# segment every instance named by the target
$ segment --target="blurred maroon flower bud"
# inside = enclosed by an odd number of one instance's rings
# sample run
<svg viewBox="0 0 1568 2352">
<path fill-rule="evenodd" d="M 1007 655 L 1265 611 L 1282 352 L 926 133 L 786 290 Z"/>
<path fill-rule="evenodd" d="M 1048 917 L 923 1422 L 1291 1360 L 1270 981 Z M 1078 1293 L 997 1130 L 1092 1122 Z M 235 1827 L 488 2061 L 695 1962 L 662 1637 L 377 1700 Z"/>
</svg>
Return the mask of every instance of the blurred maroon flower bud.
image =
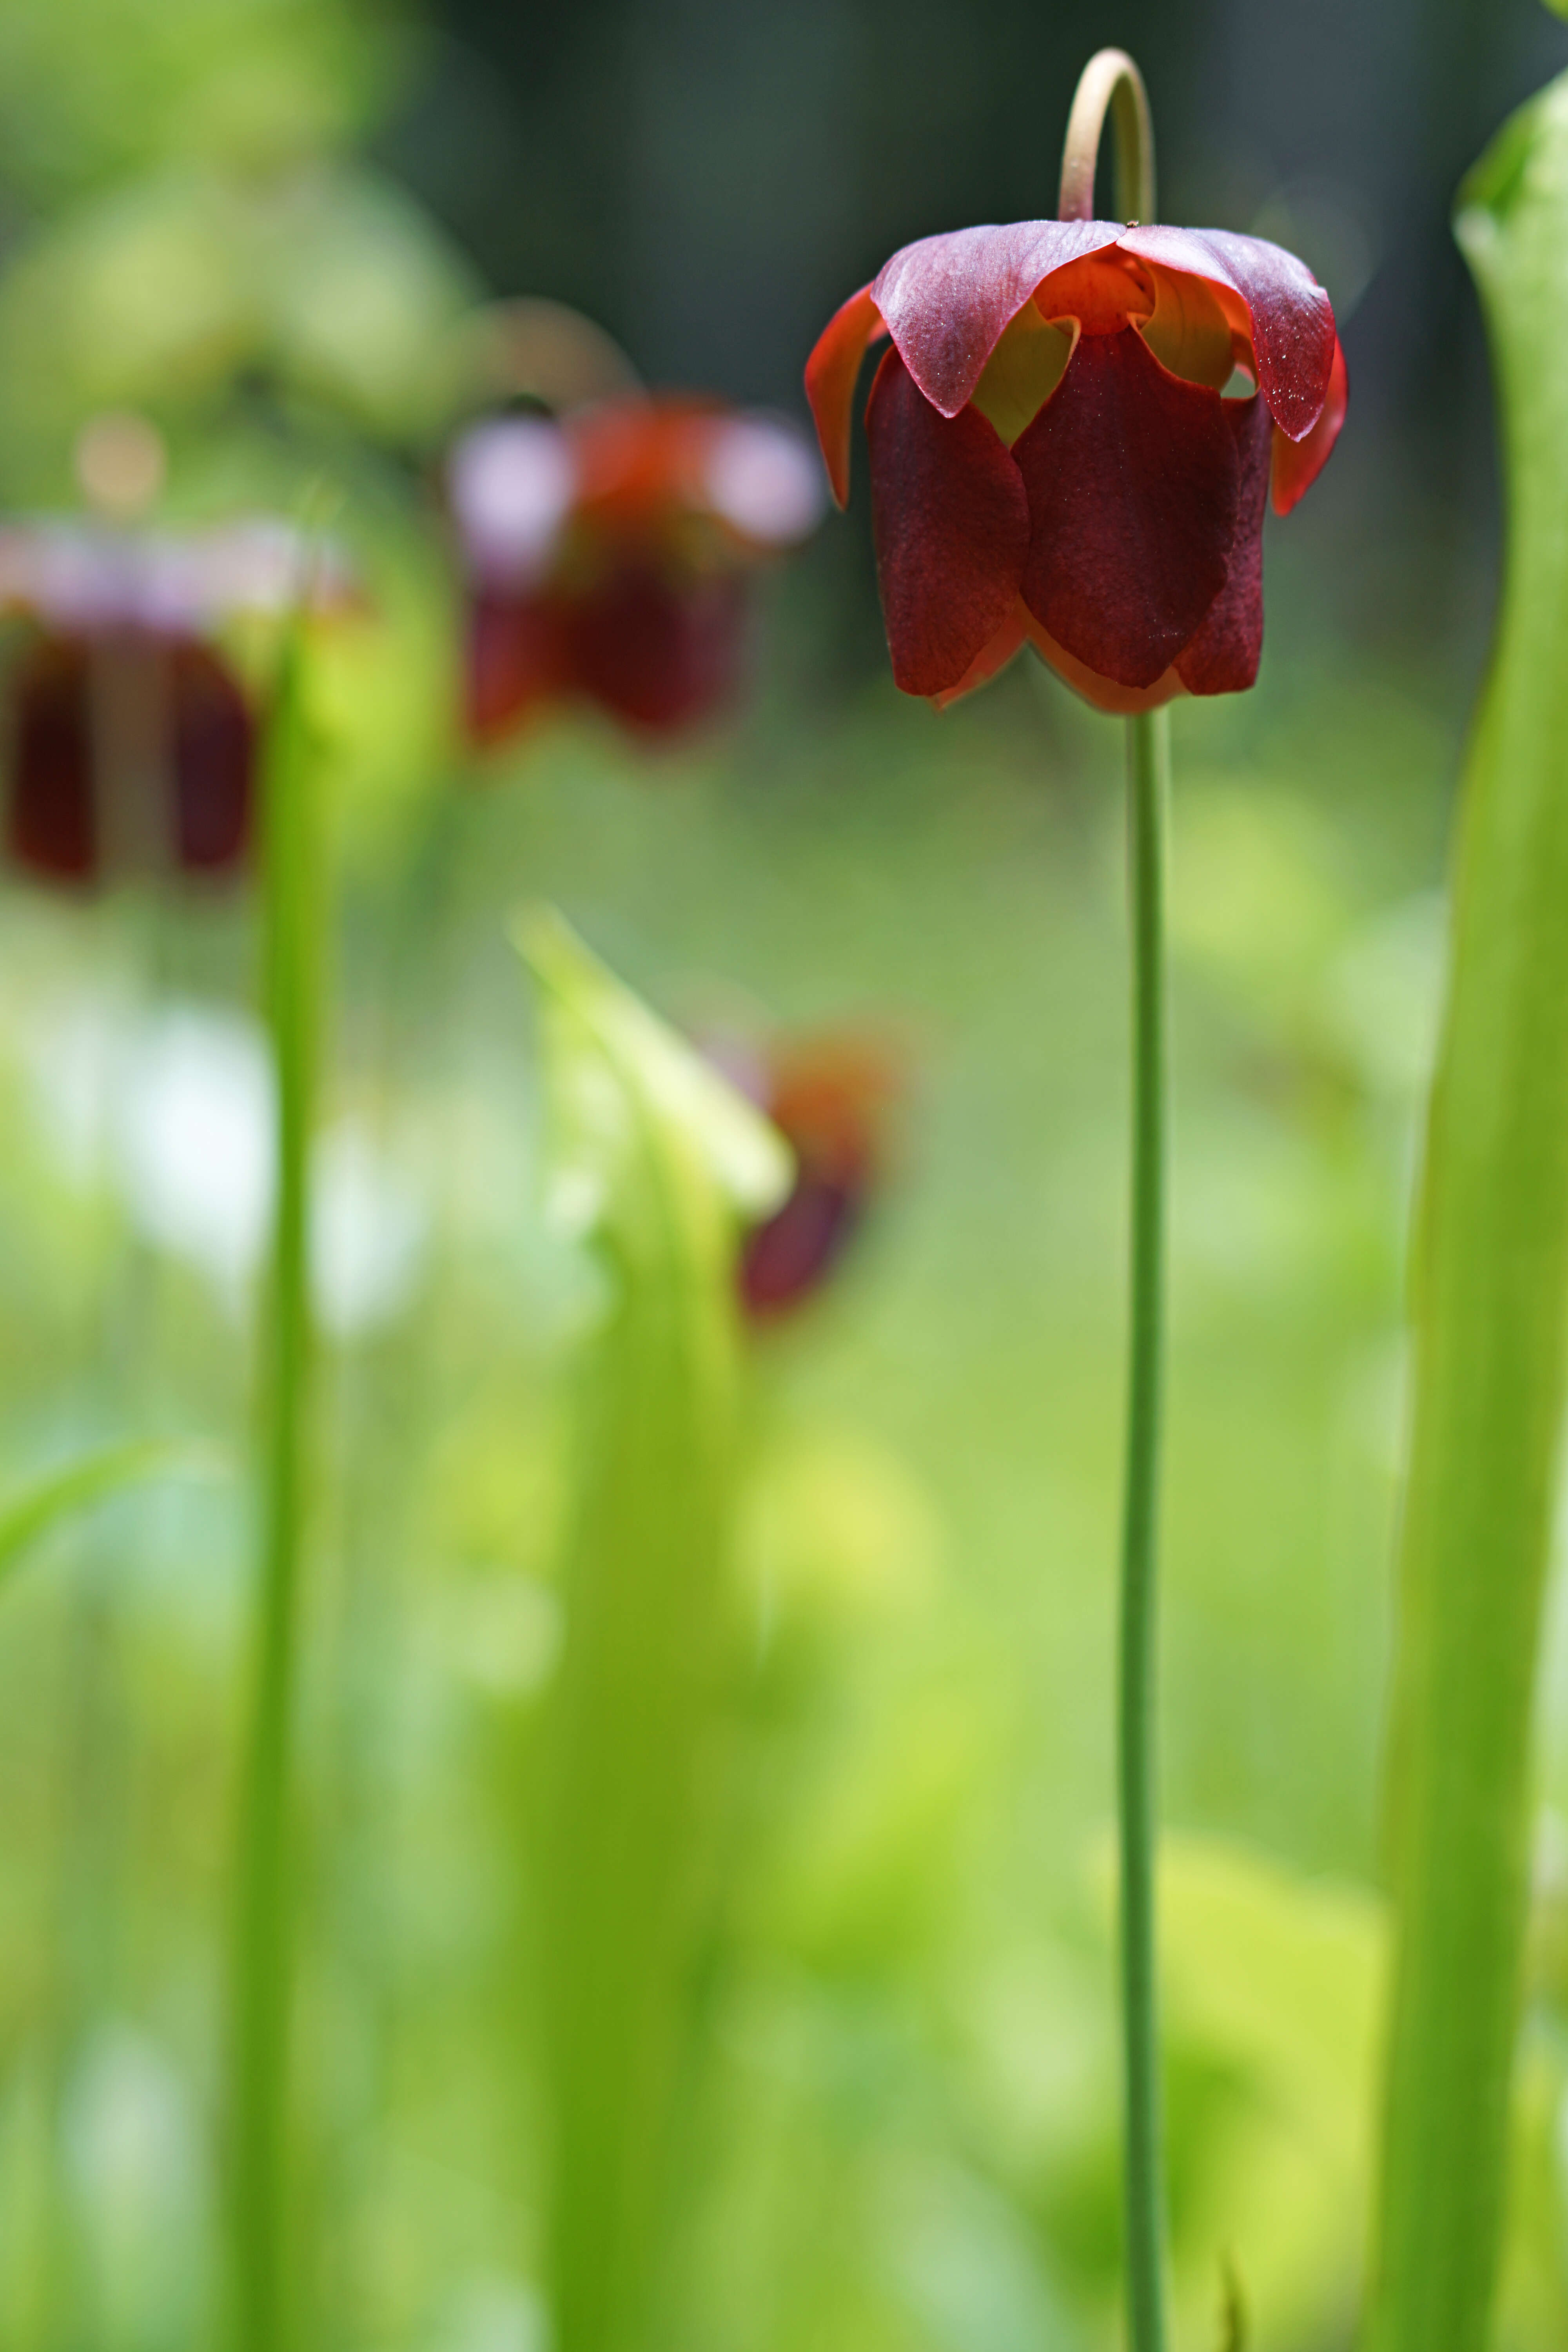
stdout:
<svg viewBox="0 0 1568 2352">
<path fill-rule="evenodd" d="M 209 633 L 239 612 L 281 612 L 298 599 L 308 562 L 299 535 L 284 523 L 259 520 L 188 537 L 51 521 L 0 530 L 0 606 L 30 623 L 6 679 L 5 828 L 9 854 L 28 871 L 51 881 L 89 883 L 107 874 L 166 870 L 220 877 L 242 864 L 250 835 L 257 742 L 257 719 L 247 694 Z M 308 561 L 313 596 L 341 593 L 341 572 L 311 549 Z"/>
<path fill-rule="evenodd" d="M 1184 693 L 1205 695 L 1246 688 L 1256 677 L 1263 630 L 1261 531 L 1271 477 L 1276 509 L 1288 512 L 1326 462 L 1345 415 L 1346 374 L 1329 299 L 1300 261 L 1271 243 L 1234 234 L 1072 218 L 965 229 L 906 246 L 832 319 L 809 359 L 805 382 L 838 502 L 847 497 L 854 384 L 868 342 L 890 336 L 866 410 L 877 562 L 895 679 L 904 690 L 945 702 L 990 678 L 1026 642 L 1098 708 L 1135 713 Z"/>
<path fill-rule="evenodd" d="M 786 422 L 685 399 L 626 394 L 554 419 L 534 415 L 493 419 L 471 427 L 453 450 L 447 478 L 468 579 L 469 601 L 466 716 L 469 735 L 481 745 L 505 737 L 540 709 L 579 698 L 594 703 L 633 729 L 654 734 L 679 730 L 714 714 L 734 697 L 743 675 L 748 572 L 810 533 L 824 505 L 819 472 L 805 441 Z"/>
<path fill-rule="evenodd" d="M 801 1038 L 763 1054 L 726 1045 L 714 1049 L 713 1057 L 777 1127 L 795 1154 L 795 1181 L 781 1208 L 745 1235 L 737 1268 L 741 1298 L 751 1319 L 768 1322 L 801 1305 L 832 1276 L 856 1235 L 885 1175 L 885 1129 L 899 1083 L 890 1055 L 858 1037 L 831 1035 Z"/>
</svg>

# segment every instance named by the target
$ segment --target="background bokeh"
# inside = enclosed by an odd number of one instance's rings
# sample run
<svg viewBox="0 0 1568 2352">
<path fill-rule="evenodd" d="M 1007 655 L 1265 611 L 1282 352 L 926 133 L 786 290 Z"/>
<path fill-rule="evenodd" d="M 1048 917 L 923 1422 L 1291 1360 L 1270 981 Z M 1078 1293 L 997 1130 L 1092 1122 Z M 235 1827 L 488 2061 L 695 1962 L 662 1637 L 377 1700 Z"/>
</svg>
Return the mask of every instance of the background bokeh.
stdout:
<svg viewBox="0 0 1568 2352">
<path fill-rule="evenodd" d="M 169 447 L 174 519 L 295 504 L 328 484 L 366 608 L 321 652 L 330 724 L 336 992 L 319 1168 L 319 1310 L 329 1339 L 309 1622 L 305 1769 L 311 1867 L 300 2009 L 306 2340 L 333 2352 L 532 2352 L 542 2342 L 536 2057 L 526 1956 L 530 1785 L 562 1610 L 553 1578 L 583 1287 L 542 1206 L 529 1005 L 505 924 L 528 897 L 555 900 L 616 970 L 685 1027 L 846 1024 L 882 1039 L 904 1073 L 888 1177 L 842 1278 L 791 1325 L 757 1340 L 739 1571 L 758 1633 L 746 1704 L 744 1833 L 705 2032 L 707 2084 L 690 2182 L 686 2341 L 718 2352 L 1085 2352 L 1115 2340 L 1115 2074 L 1109 1944 L 1111 1582 L 1121 1378 L 1125 1017 L 1117 730 L 1024 663 L 941 720 L 885 675 L 861 490 L 766 592 L 750 706 L 692 747 L 650 753 L 582 717 L 552 721 L 479 771 L 457 740 L 457 591 L 437 484 L 441 448 L 474 404 L 466 322 L 487 295 L 556 297 L 608 327 L 650 380 L 795 410 L 804 353 L 826 314 L 895 244 L 1048 206 L 1076 72 L 1101 41 L 1141 57 L 1161 139 L 1163 210 L 1295 244 L 1340 306 L 1352 382 L 1351 423 L 1305 507 L 1268 536 L 1269 634 L 1259 686 L 1239 701 L 1178 708 L 1173 929 L 1177 1087 L 1165 1801 L 1174 1832 L 1167 1891 L 1171 2117 L 1183 2342 L 1216 2341 L 1227 2264 L 1262 2352 L 1331 2352 L 1350 2340 L 1374 2095 L 1381 1712 L 1400 1407 L 1405 1219 L 1440 972 L 1449 801 L 1498 572 L 1491 425 L 1479 316 L 1447 227 L 1452 192 L 1505 109 L 1568 60 L 1568 34 L 1531 0 L 11 0 L 0 25 L 0 499 L 9 512 L 71 507 L 81 425 L 106 405 L 152 417 Z M 92 1437 L 129 1428 L 202 1439 L 202 1475 L 123 1496 L 0 1591 L 0 2347 L 162 2352 L 207 2343 L 215 2290 L 221 1972 L 240 1631 L 250 1562 L 247 1444 L 270 1103 L 245 893 L 0 891 L 0 1459 L 16 1478 Z M 1568 2314 L 1568 1645 L 1546 1681 L 1547 1805 L 1506 2342 L 1563 2342 Z"/>
</svg>

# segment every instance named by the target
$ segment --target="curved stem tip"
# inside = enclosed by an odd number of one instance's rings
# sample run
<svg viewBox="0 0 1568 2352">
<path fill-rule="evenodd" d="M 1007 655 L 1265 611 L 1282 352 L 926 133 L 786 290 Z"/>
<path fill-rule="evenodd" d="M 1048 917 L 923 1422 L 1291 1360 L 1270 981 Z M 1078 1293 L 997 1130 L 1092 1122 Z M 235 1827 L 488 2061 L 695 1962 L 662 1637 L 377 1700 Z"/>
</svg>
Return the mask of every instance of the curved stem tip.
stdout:
<svg viewBox="0 0 1568 2352">
<path fill-rule="evenodd" d="M 1111 47 L 1099 51 L 1086 66 L 1077 89 L 1065 138 L 1058 215 L 1064 220 L 1094 219 L 1095 180 L 1100 142 L 1108 111 L 1112 117 L 1115 149 L 1115 205 L 1122 220 L 1148 224 L 1155 218 L 1156 198 L 1152 125 L 1147 93 L 1138 67 L 1125 51 Z"/>
</svg>

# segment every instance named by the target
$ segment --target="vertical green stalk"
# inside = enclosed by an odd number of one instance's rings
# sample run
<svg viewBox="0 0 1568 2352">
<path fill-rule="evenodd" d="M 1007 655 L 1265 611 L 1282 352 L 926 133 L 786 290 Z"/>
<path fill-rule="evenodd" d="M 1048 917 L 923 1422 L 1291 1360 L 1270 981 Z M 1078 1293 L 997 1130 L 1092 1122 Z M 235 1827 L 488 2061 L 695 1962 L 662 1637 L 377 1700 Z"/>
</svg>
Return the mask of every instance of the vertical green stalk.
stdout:
<svg viewBox="0 0 1568 2352">
<path fill-rule="evenodd" d="M 1508 501 L 1508 567 L 1494 661 L 1468 759 L 1457 848 L 1449 992 L 1430 1114 L 1413 1273 L 1413 1405 L 1400 1552 L 1390 1824 L 1395 1944 L 1373 2279 L 1366 2341 L 1377 2352 L 1482 2352 L 1489 2340 L 1505 2204 L 1510 2092 L 1528 1892 L 1532 1704 L 1568 1370 L 1568 308 L 1562 298 L 1568 231 L 1568 79 L 1512 118 L 1464 189 L 1458 231 L 1483 296 L 1501 404 Z"/>
<path fill-rule="evenodd" d="M 1170 765 L 1168 713 L 1162 709 L 1128 720 L 1130 908 L 1132 949 L 1132 1115 L 1130 1344 L 1122 1538 L 1119 1684 L 1120 1884 L 1124 2055 L 1125 2198 L 1130 2332 L 1134 2352 L 1162 2352 L 1165 2336 L 1163 2169 L 1156 1969 L 1155 1864 L 1157 1846 L 1157 1557 L 1163 1366 L 1166 1131 L 1166 1034 L 1163 930 L 1164 835 Z"/>
<path fill-rule="evenodd" d="M 248 1732 L 241 1782 L 237 1902 L 232 1964 L 231 2327 L 236 2352 L 279 2352 L 286 2339 L 286 2222 L 289 2023 L 294 1888 L 291 1769 L 297 1668 L 300 1565 L 306 1502 L 312 1340 L 309 1286 L 309 1173 L 321 980 L 319 846 L 310 743 L 302 711 L 302 628 L 296 623 L 284 646 L 263 761 L 261 803 L 263 978 L 277 1090 L 274 1225 L 266 1307 L 261 1410 L 262 1482 L 259 1577 L 252 1638 Z"/>
<path fill-rule="evenodd" d="M 1128 1402 L 1124 1473 L 1118 1694 L 1119 1878 L 1124 2084 L 1124 2207 L 1130 2338 L 1133 2352 L 1163 2352 L 1165 2341 L 1165 2210 L 1157 1987 L 1157 1580 L 1164 1328 L 1166 1069 L 1163 918 L 1164 841 L 1170 765 L 1168 711 L 1161 709 L 1128 719 L 1130 910 L 1132 952 L 1132 1095 Z M 1091 58 L 1078 84 L 1064 145 L 1058 210 L 1060 218 L 1093 218 L 1098 153 L 1108 115 L 1114 125 L 1115 206 L 1121 218 L 1152 222 L 1156 200 L 1152 131 L 1146 92 L 1136 65 L 1123 51 L 1106 48 Z"/>
</svg>

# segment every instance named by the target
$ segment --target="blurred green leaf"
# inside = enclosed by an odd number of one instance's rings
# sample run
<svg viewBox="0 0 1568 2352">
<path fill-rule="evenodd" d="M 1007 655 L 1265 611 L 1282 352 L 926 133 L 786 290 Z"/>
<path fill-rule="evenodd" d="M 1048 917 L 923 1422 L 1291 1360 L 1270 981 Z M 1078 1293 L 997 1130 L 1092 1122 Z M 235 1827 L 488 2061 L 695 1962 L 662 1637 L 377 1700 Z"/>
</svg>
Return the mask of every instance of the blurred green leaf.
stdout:
<svg viewBox="0 0 1568 2352">
<path fill-rule="evenodd" d="M 1568 1356 L 1568 310 L 1563 301 L 1563 256 L 1568 242 L 1568 79 L 1514 116 L 1463 190 L 1457 231 L 1483 295 L 1501 403 L 1510 517 L 1509 564 L 1496 654 L 1468 761 L 1457 853 L 1450 991 L 1431 1111 L 1415 1263 L 1415 1389 L 1402 1546 L 1390 1826 L 1397 1925 L 1379 2243 L 1368 2340 L 1377 2352 L 1480 2352 L 1489 2339 L 1502 2218 L 1531 1829 L 1531 1728 L 1544 1575 L 1550 1551 Z"/>
<path fill-rule="evenodd" d="M 0 1504 L 0 1584 L 4 1583 L 39 1540 L 76 1516 L 134 1485 L 170 1475 L 187 1475 L 208 1467 L 208 1459 L 187 1444 L 165 1440 L 133 1440 L 116 1443 L 49 1471 Z"/>
<path fill-rule="evenodd" d="M 775 1131 L 720 1075 L 607 971 L 554 910 L 535 908 L 518 919 L 517 944 L 544 992 L 545 1061 L 553 1121 L 551 1160 L 554 1209 L 583 1232 L 600 1232 L 616 1243 L 668 1260 L 680 1228 L 694 1258 L 710 1274 L 713 1255 L 727 1247 L 735 1218 L 760 1219 L 781 1203 L 790 1179 L 789 1153 Z"/>
<path fill-rule="evenodd" d="M 176 157 L 215 159 L 229 170 L 256 171 L 337 142 L 362 126 L 384 96 L 396 56 L 384 24 L 342 0 L 10 0 L 0 19 L 0 173 L 32 194 L 53 197 Z"/>
<path fill-rule="evenodd" d="M 337 163 L 297 168 L 247 181 L 182 164 L 92 197 L 22 244 L 0 281 L 0 412 L 13 468 L 35 446 L 68 441 L 76 425 L 101 405 L 131 404 L 173 419 L 218 409 L 243 375 L 342 415 L 375 436 L 418 439 L 446 420 L 463 356 L 459 331 L 478 290 L 466 263 L 417 205 L 388 181 L 359 166 Z"/>
<path fill-rule="evenodd" d="M 770 1209 L 788 1181 L 787 1155 L 771 1129 L 588 952 L 559 917 L 545 911 L 519 924 L 519 943 L 540 985 L 554 1207 L 600 1254 L 607 1296 L 584 1381 L 564 1580 L 566 1630 L 551 1731 L 541 1858 L 546 2069 L 553 2173 L 548 2278 L 560 2352 L 610 2352 L 651 2339 L 681 2186 L 679 2125 L 689 2098 L 689 2023 L 717 1888 L 724 1822 L 725 1748 L 737 1650 L 730 1559 L 741 1391 L 732 1258 L 739 1218 Z"/>
</svg>

